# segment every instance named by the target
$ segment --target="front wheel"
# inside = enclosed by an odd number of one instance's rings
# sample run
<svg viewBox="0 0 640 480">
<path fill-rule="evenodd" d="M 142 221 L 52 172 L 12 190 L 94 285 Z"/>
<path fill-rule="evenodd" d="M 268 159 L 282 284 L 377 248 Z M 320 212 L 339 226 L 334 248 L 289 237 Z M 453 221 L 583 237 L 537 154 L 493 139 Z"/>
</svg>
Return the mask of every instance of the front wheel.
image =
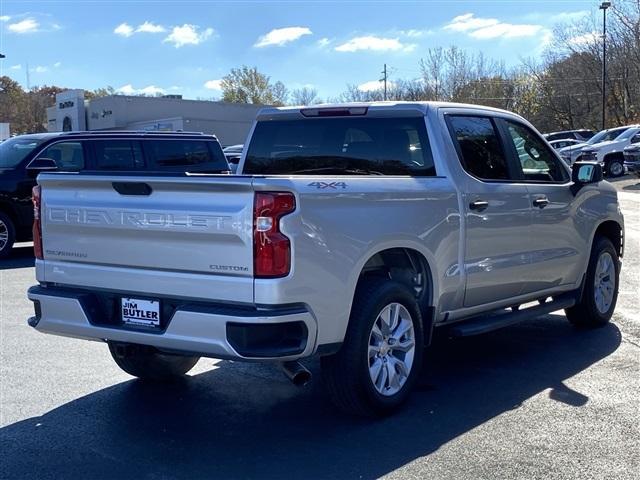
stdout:
<svg viewBox="0 0 640 480">
<path fill-rule="evenodd" d="M 196 356 L 186 356 L 165 354 L 152 347 L 141 345 L 110 342 L 108 344 L 110 352 L 115 362 L 122 370 L 131 375 L 142 379 L 159 381 L 176 379 L 182 376 L 192 369 L 200 358 Z"/>
<path fill-rule="evenodd" d="M 609 163 L 607 168 L 609 176 L 612 177 L 617 177 L 622 176 L 624 172 L 624 168 L 623 161 L 619 159 L 614 159 L 609 162 Z"/>
<path fill-rule="evenodd" d="M 619 271 L 620 265 L 617 253 L 611 241 L 605 237 L 597 236 L 594 241 L 585 280 L 581 301 L 574 306 L 565 310 L 568 320 L 574 325 L 580 327 L 596 327 L 606 325 L 612 317 L 617 300 L 619 279 Z"/>
<path fill-rule="evenodd" d="M 407 398 L 417 380 L 422 364 L 424 341 L 422 318 L 418 303 L 412 291 L 402 284 L 386 279 L 364 280 L 357 290 L 347 331 L 343 345 L 338 353 L 321 358 L 323 379 L 330 397 L 336 406 L 347 413 L 368 416 L 382 415 L 390 413 L 401 405 Z"/>
</svg>

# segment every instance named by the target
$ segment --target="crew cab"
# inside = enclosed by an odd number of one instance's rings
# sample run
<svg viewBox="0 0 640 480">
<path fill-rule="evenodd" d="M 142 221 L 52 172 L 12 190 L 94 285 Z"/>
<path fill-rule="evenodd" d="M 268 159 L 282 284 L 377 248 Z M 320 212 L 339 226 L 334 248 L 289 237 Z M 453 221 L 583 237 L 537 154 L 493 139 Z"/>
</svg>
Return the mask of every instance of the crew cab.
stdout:
<svg viewBox="0 0 640 480">
<path fill-rule="evenodd" d="M 319 355 L 324 383 L 330 398 L 342 410 L 366 416 L 390 413 L 406 400 L 417 380 L 434 328 L 456 337 L 479 334 L 564 308 L 569 322 L 582 328 L 606 325 L 615 310 L 623 245 L 623 222 L 614 188 L 603 179 L 599 163 L 575 163 L 570 169 L 529 122 L 511 112 L 486 107 L 448 103 L 381 102 L 264 109 L 258 115 L 241 158 L 237 175 L 196 174 L 158 175 L 42 173 L 34 190 L 36 271 L 38 284 L 28 291 L 36 312 L 27 322 L 40 332 L 106 342 L 116 363 L 126 372 L 143 379 L 163 380 L 186 374 L 202 356 L 279 364 L 296 384 L 306 383 L 310 374 L 298 360 Z"/>
<path fill-rule="evenodd" d="M 186 169 L 202 172 L 219 172 L 229 169 L 218 141 L 215 137 L 198 133 L 184 132 L 110 131 L 82 131 L 33 134 L 17 136 L 0 143 L 0 258 L 8 255 L 15 241 L 30 241 L 32 235 L 33 213 L 31 191 L 36 183 L 36 177 L 41 171 L 93 172 L 97 171 L 138 172 L 182 172 Z"/>
<path fill-rule="evenodd" d="M 640 142 L 640 125 L 629 126 L 622 134 L 611 140 L 597 143 L 583 147 L 581 151 L 582 160 L 587 161 L 596 161 L 600 163 L 604 171 L 611 177 L 617 177 L 623 175 L 625 170 L 624 165 L 624 149 L 628 146 L 634 143 Z"/>
</svg>

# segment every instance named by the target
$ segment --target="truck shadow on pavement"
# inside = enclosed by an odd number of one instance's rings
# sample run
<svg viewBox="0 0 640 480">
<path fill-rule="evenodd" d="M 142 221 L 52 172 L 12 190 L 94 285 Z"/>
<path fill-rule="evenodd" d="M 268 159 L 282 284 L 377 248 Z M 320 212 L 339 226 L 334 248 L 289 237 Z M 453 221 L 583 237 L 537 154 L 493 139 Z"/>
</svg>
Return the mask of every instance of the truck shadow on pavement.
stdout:
<svg viewBox="0 0 640 480">
<path fill-rule="evenodd" d="M 20 268 L 26 268 L 33 267 L 35 262 L 33 248 L 32 246 L 28 246 L 24 247 L 14 247 L 5 259 L 0 259 L 0 270 L 4 270 Z"/>
<path fill-rule="evenodd" d="M 379 420 L 354 419 L 336 412 L 324 397 L 317 362 L 308 362 L 315 379 L 309 386 L 297 390 L 273 366 L 220 362 L 217 367 L 170 386 L 147 384 L 136 380 L 126 381 L 78 399 L 37 417 L 10 425 L 0 430 L 2 456 L 0 474 L 3 478 L 264 478 L 377 478 L 433 452 L 446 443 L 505 412 L 517 409 L 532 396 L 549 390 L 542 401 L 561 402 L 578 409 L 588 403 L 588 397 L 565 386 L 563 382 L 614 352 L 621 342 L 621 333 L 614 324 L 593 331 L 574 330 L 562 316 L 548 315 L 538 319 L 479 337 L 457 340 L 438 339 L 427 356 L 421 384 L 404 409 L 392 417 Z M 523 430 L 522 436 L 536 434 L 533 430 Z"/>
</svg>

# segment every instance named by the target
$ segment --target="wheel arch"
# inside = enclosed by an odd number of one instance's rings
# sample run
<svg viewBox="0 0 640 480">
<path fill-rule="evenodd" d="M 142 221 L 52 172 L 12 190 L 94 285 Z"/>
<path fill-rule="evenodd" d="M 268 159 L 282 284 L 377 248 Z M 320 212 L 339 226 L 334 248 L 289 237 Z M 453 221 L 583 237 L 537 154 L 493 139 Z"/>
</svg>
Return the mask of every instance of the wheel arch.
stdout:
<svg viewBox="0 0 640 480">
<path fill-rule="evenodd" d="M 385 277 L 399 282 L 412 289 L 415 293 L 422 312 L 426 346 L 430 343 L 435 315 L 435 306 L 438 296 L 438 289 L 437 278 L 432 267 L 435 259 L 428 260 L 429 254 L 424 252 L 418 246 L 405 244 L 400 246 L 387 246 L 381 247 L 367 255 L 356 270 L 358 274 L 354 286 L 352 299 L 355 298 L 358 288 L 362 281 L 372 277 Z M 349 311 L 353 310 L 353 301 Z"/>
<path fill-rule="evenodd" d="M 624 234 L 622 225 L 615 220 L 605 220 L 598 225 L 592 236 L 590 246 L 590 252 L 593 248 L 593 245 L 596 237 L 600 235 L 610 240 L 612 243 L 619 257 L 622 258 L 624 253 Z"/>
</svg>

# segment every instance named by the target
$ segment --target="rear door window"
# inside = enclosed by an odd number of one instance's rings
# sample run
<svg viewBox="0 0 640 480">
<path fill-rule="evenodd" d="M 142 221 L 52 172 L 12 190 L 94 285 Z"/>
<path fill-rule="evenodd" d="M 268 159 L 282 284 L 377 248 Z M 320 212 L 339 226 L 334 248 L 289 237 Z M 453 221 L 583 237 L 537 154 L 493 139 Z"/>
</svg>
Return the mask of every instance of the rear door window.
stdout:
<svg viewBox="0 0 640 480">
<path fill-rule="evenodd" d="M 490 117 L 476 116 L 449 115 L 447 120 L 453 139 L 456 144 L 462 166 L 470 175 L 483 180 L 508 180 L 512 178 L 510 173 L 506 156 L 496 126 Z"/>
<path fill-rule="evenodd" d="M 45 149 L 38 157 L 41 158 L 49 158 L 54 160 L 61 171 L 79 171 L 85 168 L 85 156 L 82 142 L 63 142 L 65 141 L 53 144 Z"/>
<path fill-rule="evenodd" d="M 317 118 L 305 120 L 286 120 L 258 123 L 251 138 L 243 171 L 248 174 L 297 174 L 314 175 L 333 174 L 337 175 L 363 174 L 432 176 L 436 174 L 429 142 L 424 117 L 392 118 L 361 118 Z"/>
<path fill-rule="evenodd" d="M 194 140 L 143 140 L 143 146 L 150 170 L 191 172 L 206 171 L 223 171 L 228 170 L 228 165 L 220 146 L 215 142 L 210 142 Z"/>
<path fill-rule="evenodd" d="M 98 140 L 91 142 L 94 151 L 95 169 L 100 170 L 126 171 L 137 170 L 144 166 L 143 158 L 138 141 L 118 140 Z"/>
</svg>

